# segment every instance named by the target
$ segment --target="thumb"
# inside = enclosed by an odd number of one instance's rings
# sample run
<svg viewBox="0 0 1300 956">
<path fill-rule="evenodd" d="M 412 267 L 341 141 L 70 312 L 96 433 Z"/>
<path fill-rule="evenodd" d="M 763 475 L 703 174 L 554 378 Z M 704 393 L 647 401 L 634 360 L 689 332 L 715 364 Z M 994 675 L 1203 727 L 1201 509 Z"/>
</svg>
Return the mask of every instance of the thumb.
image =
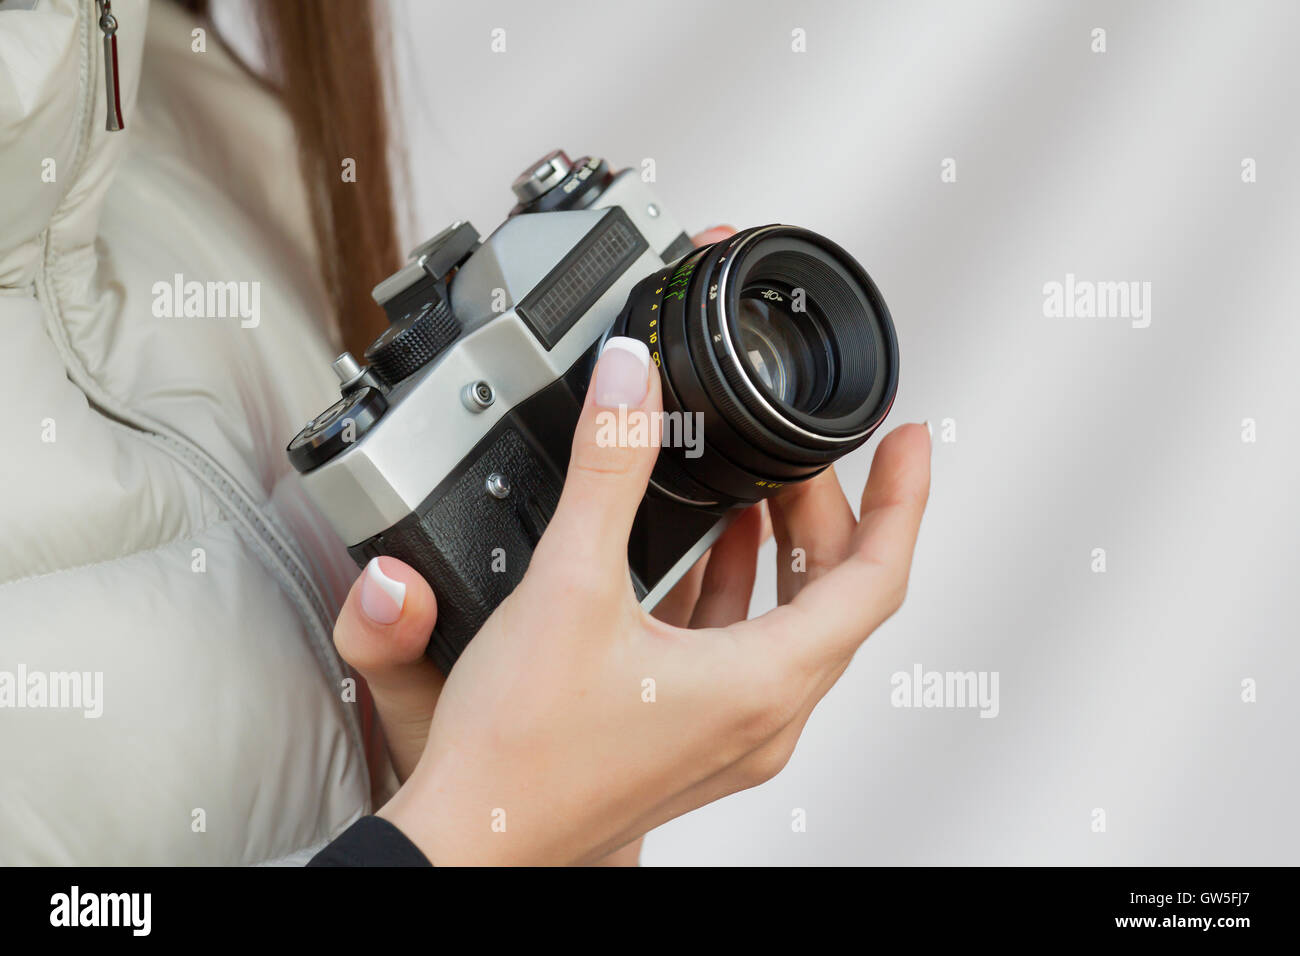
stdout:
<svg viewBox="0 0 1300 956">
<path fill-rule="evenodd" d="M 607 340 L 598 361 L 574 437 L 568 471 L 560 500 L 543 541 L 570 559 L 580 556 L 591 560 L 596 567 L 626 567 L 629 534 L 658 453 L 661 400 L 660 379 L 644 341 L 615 335 Z"/>
<path fill-rule="evenodd" d="M 424 654 L 436 619 L 436 601 L 431 588 L 415 570 L 393 557 L 373 557 L 353 585 L 335 624 L 334 643 L 342 658 L 360 674 L 369 686 L 397 776 L 404 781 L 410 774 L 421 756 L 444 677 Z"/>
</svg>

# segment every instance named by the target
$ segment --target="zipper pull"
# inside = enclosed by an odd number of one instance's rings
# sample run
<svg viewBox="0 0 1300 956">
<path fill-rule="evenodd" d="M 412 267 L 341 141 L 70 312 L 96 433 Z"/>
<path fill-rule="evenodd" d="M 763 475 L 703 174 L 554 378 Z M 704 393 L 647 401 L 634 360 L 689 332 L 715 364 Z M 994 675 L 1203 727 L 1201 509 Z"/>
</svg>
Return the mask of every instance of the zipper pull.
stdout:
<svg viewBox="0 0 1300 956">
<path fill-rule="evenodd" d="M 107 105 L 106 130 L 117 131 L 124 129 L 124 123 L 120 98 L 119 74 L 116 33 L 119 24 L 111 11 L 111 0 L 96 0 L 100 15 L 98 23 L 103 33 Z"/>
</svg>

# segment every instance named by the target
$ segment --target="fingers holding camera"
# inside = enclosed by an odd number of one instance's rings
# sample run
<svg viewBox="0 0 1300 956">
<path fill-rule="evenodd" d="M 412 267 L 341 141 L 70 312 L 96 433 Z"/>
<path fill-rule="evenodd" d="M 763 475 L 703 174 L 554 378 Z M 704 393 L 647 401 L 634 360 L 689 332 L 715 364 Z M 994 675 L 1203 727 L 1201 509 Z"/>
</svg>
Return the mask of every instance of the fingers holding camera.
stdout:
<svg viewBox="0 0 1300 956">
<path fill-rule="evenodd" d="M 928 436 L 919 426 L 906 426 L 881 443 L 864 500 L 862 529 L 849 533 L 848 552 L 840 564 L 803 588 L 793 601 L 762 617 L 706 632 L 675 631 L 671 641 L 636 612 L 626 577 L 626 537 L 654 455 L 619 466 L 594 456 L 596 452 L 638 453 L 654 449 L 594 448 L 594 397 L 574 443 L 575 463 L 564 493 L 572 511 L 557 515 L 551 526 L 564 532 L 549 543 L 558 551 L 534 562 L 537 574 L 618 581 L 627 604 L 602 606 L 599 591 L 568 616 L 555 588 L 565 577 L 535 578 L 542 586 L 518 589 L 484 627 L 454 673 L 435 720 L 427 755 L 409 782 L 381 811 L 439 865 L 503 862 L 525 864 L 595 861 L 665 820 L 724 795 L 763 782 L 782 768 L 807 717 L 863 638 L 898 606 L 929 485 Z M 712 558 L 734 546 L 748 557 L 761 534 L 761 521 L 751 514 L 732 540 L 715 544 Z M 509 810 L 509 836 L 490 830 L 485 808 Z M 612 555 L 591 549 L 600 540 L 615 542 Z M 596 526 L 579 523 L 587 513 L 605 516 Z M 717 614 L 743 614 L 738 600 Z M 646 677 L 653 678 L 654 698 L 645 698 Z M 717 591 L 733 595 L 746 589 L 721 585 Z"/>
<path fill-rule="evenodd" d="M 863 496 L 860 520 L 851 535 L 843 561 L 803 587 L 790 603 L 750 623 L 774 642 L 791 633 L 803 636 L 794 644 L 800 663 L 813 665 L 813 673 L 824 674 L 842 666 L 864 640 L 903 604 L 913 555 L 929 491 L 930 475 L 930 437 L 925 425 L 909 424 L 892 431 L 878 446 Z"/>
<path fill-rule="evenodd" d="M 854 535 L 853 548 L 863 557 L 877 565 L 892 562 L 905 572 L 909 570 L 923 512 L 928 502 L 932 444 L 928 425 L 915 423 L 901 426 L 886 436 L 877 450 L 862 498 L 859 526 Z"/>
<path fill-rule="evenodd" d="M 764 538 L 764 510 L 758 505 L 744 509 L 712 547 L 689 624 L 690 628 L 723 627 L 747 618 L 755 580 L 758 550 Z"/>
<path fill-rule="evenodd" d="M 901 605 L 929 488 L 930 442 L 925 426 L 907 425 L 888 435 L 878 448 L 862 503 L 861 522 L 854 523 L 835 477 L 829 471 L 816 479 L 822 487 L 769 502 L 780 548 L 819 528 L 829 541 L 815 557 L 824 562 L 829 549 L 841 548 L 839 562 L 802 588 L 792 601 L 752 621 L 737 623 L 730 631 L 751 641 L 751 655 L 744 681 L 741 734 L 746 743 L 725 766 L 647 813 L 627 833 L 641 832 L 697 807 L 772 778 L 786 765 L 813 710 L 843 673 L 860 643 Z"/>
<path fill-rule="evenodd" d="M 708 228 L 692 237 L 692 242 L 697 248 L 717 242 L 735 235 L 737 230 L 731 225 L 720 225 Z"/>
<path fill-rule="evenodd" d="M 599 567 L 617 570 L 621 584 L 627 584 L 627 547 L 632 525 L 657 455 L 657 427 L 661 401 L 659 375 L 651 362 L 648 347 L 640 340 L 618 336 L 608 339 L 598 361 L 574 437 L 567 476 L 556 512 L 539 545 L 539 549 L 552 549 L 561 564 L 572 565 L 573 560 L 592 561 Z"/>
<path fill-rule="evenodd" d="M 757 564 L 757 550 L 774 534 L 766 499 L 751 506 L 724 535 L 748 539 L 753 532 L 748 522 L 757 522 L 757 544 L 750 548 L 734 543 L 727 546 L 712 574 L 709 603 L 717 603 L 713 593 L 722 584 L 724 590 L 730 590 L 732 582 L 741 585 L 745 596 L 731 601 L 732 609 L 725 615 L 711 611 L 695 618 L 695 610 L 703 595 L 702 589 L 706 571 L 712 559 L 712 550 L 706 552 L 655 608 L 652 615 L 657 619 L 677 627 L 715 627 L 733 623 L 747 616 Z M 746 562 L 749 569 L 747 574 L 741 571 Z M 724 576 L 724 565 L 728 570 Z M 733 567 L 739 561 L 740 567 Z"/>
<path fill-rule="evenodd" d="M 363 677 L 369 686 L 399 781 L 410 775 L 422 752 L 444 678 L 424 653 L 436 619 L 436 601 L 431 588 L 416 571 L 397 559 L 385 556 L 372 559 L 353 585 L 336 622 L 333 642 L 343 659 Z"/>
<path fill-rule="evenodd" d="M 791 486 L 769 500 L 772 525 L 777 542 L 777 567 L 778 601 L 783 604 L 791 600 L 800 589 L 840 563 L 847 552 L 857 522 L 832 465 L 812 479 Z"/>
<path fill-rule="evenodd" d="M 706 552 L 652 610 L 652 616 L 661 622 L 677 627 L 685 628 L 689 625 L 700 591 L 710 554 Z"/>
</svg>

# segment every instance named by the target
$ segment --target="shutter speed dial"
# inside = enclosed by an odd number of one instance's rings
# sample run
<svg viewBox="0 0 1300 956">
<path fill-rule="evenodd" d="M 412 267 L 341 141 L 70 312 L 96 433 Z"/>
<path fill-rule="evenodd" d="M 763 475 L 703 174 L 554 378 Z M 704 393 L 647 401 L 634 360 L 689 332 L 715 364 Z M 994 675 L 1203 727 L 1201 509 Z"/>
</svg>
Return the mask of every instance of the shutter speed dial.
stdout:
<svg viewBox="0 0 1300 956">
<path fill-rule="evenodd" d="M 518 202 L 510 213 L 511 217 L 522 213 L 555 211 L 586 208 L 594 202 L 613 179 L 608 163 L 599 157 L 585 156 L 573 161 L 563 150 L 554 150 L 528 166 L 513 182 L 512 189 Z"/>
<path fill-rule="evenodd" d="M 431 362 L 459 336 L 461 329 L 444 300 L 437 299 L 418 310 L 392 323 L 365 352 L 365 359 L 385 385 L 392 387 Z"/>
<path fill-rule="evenodd" d="M 512 185 L 512 189 L 521 205 L 537 199 L 564 180 L 572 168 L 572 162 L 563 150 L 556 150 L 547 154 L 526 169 L 517 177 Z"/>
</svg>

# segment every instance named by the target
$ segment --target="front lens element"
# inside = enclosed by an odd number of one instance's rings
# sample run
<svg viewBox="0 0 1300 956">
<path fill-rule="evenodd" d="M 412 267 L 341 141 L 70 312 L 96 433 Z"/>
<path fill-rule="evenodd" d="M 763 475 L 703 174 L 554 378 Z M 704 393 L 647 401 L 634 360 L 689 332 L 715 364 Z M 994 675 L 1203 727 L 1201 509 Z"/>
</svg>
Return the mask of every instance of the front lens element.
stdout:
<svg viewBox="0 0 1300 956">
<path fill-rule="evenodd" d="M 645 278 L 634 288 L 612 331 L 642 338 L 661 371 L 665 411 L 702 421 L 704 452 L 685 455 L 664 446 L 659 455 L 653 485 L 677 499 L 702 504 L 759 500 L 789 482 L 806 479 L 866 441 L 888 412 L 896 390 L 898 359 L 892 320 L 881 295 L 860 265 L 839 246 L 808 230 L 786 226 L 766 226 L 744 231 L 693 253 Z"/>
<path fill-rule="evenodd" d="M 833 375 L 832 365 L 833 355 L 818 320 L 806 310 L 795 311 L 798 301 L 790 291 L 763 284 L 752 284 L 741 293 L 736 320 L 740 351 L 750 370 L 772 399 L 806 414 L 814 413 L 825 402 Z"/>
</svg>

